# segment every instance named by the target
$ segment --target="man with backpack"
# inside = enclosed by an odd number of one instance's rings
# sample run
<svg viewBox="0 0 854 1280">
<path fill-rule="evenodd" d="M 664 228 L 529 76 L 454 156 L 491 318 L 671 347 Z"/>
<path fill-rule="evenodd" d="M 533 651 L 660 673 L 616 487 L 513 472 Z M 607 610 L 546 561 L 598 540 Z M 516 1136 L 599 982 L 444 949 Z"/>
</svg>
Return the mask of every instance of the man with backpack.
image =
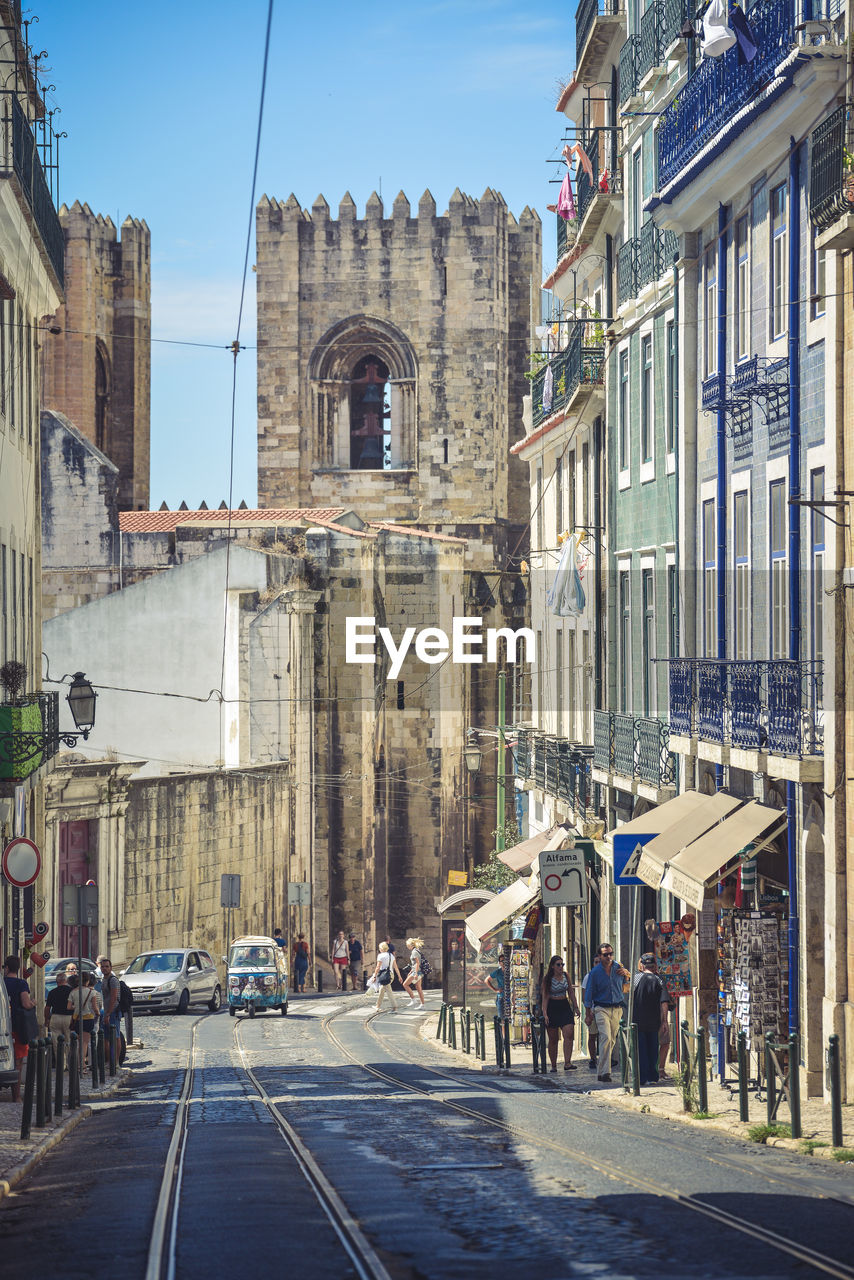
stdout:
<svg viewBox="0 0 854 1280">
<path fill-rule="evenodd" d="M 112 965 L 110 959 L 104 956 L 99 956 L 97 962 L 102 975 L 101 982 L 102 1028 L 111 1043 L 110 1028 L 115 1025 L 116 1031 L 117 1053 L 121 1032 L 121 1021 L 120 990 L 119 979 L 113 972 Z"/>
</svg>

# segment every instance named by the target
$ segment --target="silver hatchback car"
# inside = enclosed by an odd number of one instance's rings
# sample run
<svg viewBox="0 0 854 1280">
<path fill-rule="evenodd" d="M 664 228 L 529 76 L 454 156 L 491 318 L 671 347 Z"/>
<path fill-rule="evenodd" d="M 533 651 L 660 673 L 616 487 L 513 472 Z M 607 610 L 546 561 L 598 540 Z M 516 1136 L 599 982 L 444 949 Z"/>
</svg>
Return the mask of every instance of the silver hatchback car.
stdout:
<svg viewBox="0 0 854 1280">
<path fill-rule="evenodd" d="M 120 974 L 132 993 L 134 1012 L 163 1009 L 182 1014 L 193 1004 L 205 1004 L 214 1013 L 222 1004 L 221 984 L 214 961 L 208 952 L 197 948 L 165 949 L 139 953 Z"/>
</svg>

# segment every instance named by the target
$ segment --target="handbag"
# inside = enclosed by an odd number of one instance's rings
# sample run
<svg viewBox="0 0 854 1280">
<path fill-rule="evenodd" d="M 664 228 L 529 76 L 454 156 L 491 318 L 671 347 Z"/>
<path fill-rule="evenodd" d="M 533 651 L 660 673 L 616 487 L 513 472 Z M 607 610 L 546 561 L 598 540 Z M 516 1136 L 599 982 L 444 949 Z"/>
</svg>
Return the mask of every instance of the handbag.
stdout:
<svg viewBox="0 0 854 1280">
<path fill-rule="evenodd" d="M 388 985 L 391 981 L 392 970 L 391 969 L 391 963 L 381 970 L 377 976 L 377 982 L 383 986 Z"/>
<path fill-rule="evenodd" d="M 12 1011 L 13 1030 L 19 1042 L 27 1045 L 32 1041 L 39 1040 L 39 1029 L 38 1020 L 35 1009 L 26 1009 L 21 1006 L 15 1006 Z"/>
</svg>

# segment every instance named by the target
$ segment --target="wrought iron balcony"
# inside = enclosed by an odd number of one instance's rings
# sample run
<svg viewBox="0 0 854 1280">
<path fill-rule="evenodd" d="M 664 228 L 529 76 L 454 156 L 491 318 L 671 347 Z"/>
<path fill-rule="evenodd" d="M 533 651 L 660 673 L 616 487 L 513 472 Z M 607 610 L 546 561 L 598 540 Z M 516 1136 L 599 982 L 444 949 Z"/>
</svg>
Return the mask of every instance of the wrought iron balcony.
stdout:
<svg viewBox="0 0 854 1280">
<path fill-rule="evenodd" d="M 823 755 L 824 718 L 821 662 L 785 660 L 721 661 L 710 659 L 677 659 L 670 661 L 670 734 L 774 754 L 798 757 Z"/>
<path fill-rule="evenodd" d="M 661 278 L 671 266 L 678 251 L 678 238 L 672 231 L 659 229 L 654 223 L 648 222 L 642 225 L 640 236 L 626 242 L 619 251 L 617 257 L 617 284 L 618 306 L 622 305 L 649 284 Z"/>
<path fill-rule="evenodd" d="M 619 97 L 622 105 L 637 94 L 640 77 L 638 73 L 640 37 L 632 34 L 621 47 L 619 59 Z"/>
<path fill-rule="evenodd" d="M 578 219 L 568 222 L 559 215 L 555 213 L 557 234 L 556 238 L 558 262 L 570 249 L 574 242 L 578 227 Z"/>
<path fill-rule="evenodd" d="M 530 731 L 526 729 L 518 729 L 516 733 L 516 741 L 514 751 L 514 765 L 516 775 L 521 778 L 529 776 L 531 764 L 530 739 Z"/>
<path fill-rule="evenodd" d="M 583 168 L 579 170 L 577 188 L 577 211 L 579 231 L 594 200 L 622 194 L 622 175 L 619 163 L 620 129 L 612 127 L 600 127 L 591 131 L 584 142 L 584 148 L 591 162 L 592 178 L 588 177 Z"/>
<path fill-rule="evenodd" d="M 44 172 L 33 133 L 16 96 L 7 92 L 3 98 L 3 132 L 2 155 L 0 159 L 0 177 L 16 176 L 31 212 L 33 221 L 45 251 L 60 284 L 64 287 L 64 238 L 61 225 Z"/>
<path fill-rule="evenodd" d="M 521 779 L 530 781 L 550 795 L 569 805 L 579 817 L 592 817 L 592 770 L 593 748 L 533 729 L 517 730 L 516 775 Z"/>
<path fill-rule="evenodd" d="M 604 338 L 590 345 L 584 345 L 585 332 L 590 331 L 593 337 L 599 337 L 600 326 L 595 321 L 573 324 L 573 333 L 569 344 L 565 350 L 556 354 L 535 376 L 532 382 L 532 412 L 534 428 L 572 401 L 580 386 L 602 386 L 604 370 Z M 551 385 L 550 394 L 547 375 L 551 369 Z"/>
<path fill-rule="evenodd" d="M 758 52 L 750 63 L 739 64 L 738 44 L 719 57 L 703 59 L 675 100 L 667 108 L 659 120 L 658 141 L 658 170 L 660 186 L 665 186 L 714 138 L 719 137 L 727 123 L 759 93 L 773 75 L 776 68 L 795 45 L 796 0 L 756 0 L 749 12 L 749 20 L 757 38 Z M 740 134 L 736 131 L 732 135 L 734 142 Z"/>
<path fill-rule="evenodd" d="M 810 219 L 817 228 L 824 230 L 845 215 L 854 212 L 854 138 L 852 134 L 851 107 L 843 104 L 812 131 L 810 142 L 810 179 L 809 202 Z"/>
<path fill-rule="evenodd" d="M 653 0 L 641 17 L 637 61 L 637 75 L 639 84 L 651 69 L 659 64 L 660 59 L 663 31 L 664 7 L 663 0 Z"/>
<path fill-rule="evenodd" d="M 27 778 L 57 753 L 61 739 L 59 729 L 58 692 L 38 692 L 23 695 L 0 704 L 0 794 Z"/>
<path fill-rule="evenodd" d="M 576 15 L 576 77 L 586 83 L 596 79 L 614 32 L 625 23 L 625 0 L 579 0 Z"/>
<path fill-rule="evenodd" d="M 641 781 L 657 787 L 671 786 L 675 784 L 675 758 L 668 747 L 669 731 L 667 723 L 657 718 L 641 717 L 597 709 L 594 713 L 594 765 L 612 774 Z"/>
</svg>

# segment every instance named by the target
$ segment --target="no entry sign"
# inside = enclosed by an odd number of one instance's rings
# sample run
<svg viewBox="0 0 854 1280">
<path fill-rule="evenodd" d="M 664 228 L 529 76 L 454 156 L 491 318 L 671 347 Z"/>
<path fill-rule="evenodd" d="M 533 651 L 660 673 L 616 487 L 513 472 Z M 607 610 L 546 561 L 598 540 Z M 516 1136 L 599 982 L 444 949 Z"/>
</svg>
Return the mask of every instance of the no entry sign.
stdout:
<svg viewBox="0 0 854 1280">
<path fill-rule="evenodd" d="M 544 908 L 581 906 L 587 902 L 587 886 L 584 853 L 583 849 L 570 848 L 551 851 L 542 851 L 539 858 L 539 866 L 543 904 Z"/>
<path fill-rule="evenodd" d="M 21 836 L 13 839 L 6 844 L 2 857 L 2 870 L 5 877 L 10 883 L 19 888 L 24 888 L 33 884 L 38 877 L 41 867 L 40 851 L 33 841 L 25 837 Z"/>
</svg>

